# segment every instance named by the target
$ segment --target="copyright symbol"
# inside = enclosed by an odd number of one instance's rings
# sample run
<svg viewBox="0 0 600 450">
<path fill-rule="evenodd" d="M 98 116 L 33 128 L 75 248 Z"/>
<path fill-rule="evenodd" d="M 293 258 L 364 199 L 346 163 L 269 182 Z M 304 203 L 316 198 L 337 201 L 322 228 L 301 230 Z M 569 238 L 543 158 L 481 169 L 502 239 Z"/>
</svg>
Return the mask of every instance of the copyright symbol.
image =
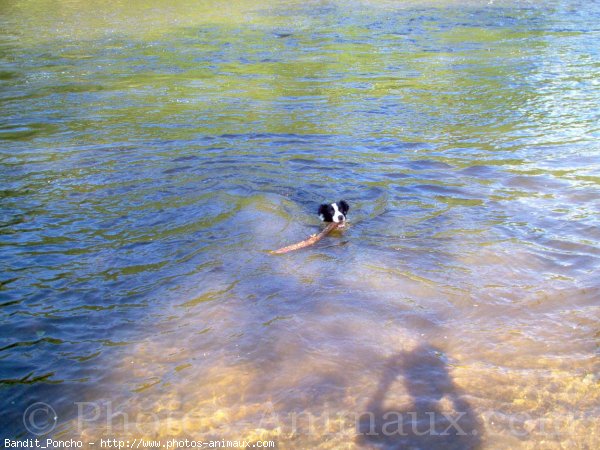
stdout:
<svg viewBox="0 0 600 450">
<path fill-rule="evenodd" d="M 49 405 L 43 402 L 36 402 L 28 407 L 23 414 L 23 423 L 26 429 L 31 433 L 38 436 L 50 433 L 55 427 L 57 423 L 57 416 L 55 410 Z"/>
</svg>

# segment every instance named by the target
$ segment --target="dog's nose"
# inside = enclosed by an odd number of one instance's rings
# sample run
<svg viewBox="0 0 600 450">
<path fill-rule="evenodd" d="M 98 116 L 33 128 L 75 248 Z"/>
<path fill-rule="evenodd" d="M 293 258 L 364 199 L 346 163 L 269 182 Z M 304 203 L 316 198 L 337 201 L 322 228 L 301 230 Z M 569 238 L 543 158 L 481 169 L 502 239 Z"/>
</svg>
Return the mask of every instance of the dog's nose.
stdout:
<svg viewBox="0 0 600 450">
<path fill-rule="evenodd" d="M 343 215 L 339 215 L 338 217 L 338 221 L 341 222 L 344 220 L 344 216 Z"/>
</svg>

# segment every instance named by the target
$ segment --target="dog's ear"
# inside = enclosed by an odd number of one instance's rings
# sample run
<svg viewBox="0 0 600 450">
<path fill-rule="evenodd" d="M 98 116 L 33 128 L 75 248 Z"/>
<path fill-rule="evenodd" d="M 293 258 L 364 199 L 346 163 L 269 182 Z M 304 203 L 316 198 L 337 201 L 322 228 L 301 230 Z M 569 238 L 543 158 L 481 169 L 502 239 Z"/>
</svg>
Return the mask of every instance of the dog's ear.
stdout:
<svg viewBox="0 0 600 450">
<path fill-rule="evenodd" d="M 324 204 L 319 205 L 318 214 L 322 221 L 323 219 L 324 221 L 324 217 L 327 212 L 328 205 Z"/>
<path fill-rule="evenodd" d="M 342 200 L 338 202 L 338 206 L 340 210 L 344 215 L 348 213 L 349 209 L 349 206 L 347 202 L 343 200 Z"/>
</svg>

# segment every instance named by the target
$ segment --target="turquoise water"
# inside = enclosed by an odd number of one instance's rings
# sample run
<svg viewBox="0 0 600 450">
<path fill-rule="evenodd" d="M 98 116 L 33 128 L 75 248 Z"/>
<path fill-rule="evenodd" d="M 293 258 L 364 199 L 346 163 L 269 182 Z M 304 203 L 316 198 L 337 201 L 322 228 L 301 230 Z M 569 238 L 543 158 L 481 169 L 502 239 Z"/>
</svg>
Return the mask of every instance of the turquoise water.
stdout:
<svg viewBox="0 0 600 450">
<path fill-rule="evenodd" d="M 152 438 L 276 439 L 280 448 L 420 447 L 425 448 L 596 448 L 600 442 L 598 356 L 600 237 L 599 55 L 600 11 L 597 2 L 295 2 L 114 2 L 0 1 L 0 168 L 1 174 L 0 383 L 1 437 Z M 348 200 L 350 227 L 301 252 L 271 256 L 267 251 L 301 240 L 321 229 L 315 212 L 320 202 Z M 432 413 L 438 427 L 448 427 L 445 415 L 459 414 L 467 435 L 381 435 L 385 412 L 414 413 L 422 422 Z M 51 406 L 57 417 L 40 415 L 28 422 L 27 408 L 38 401 Z"/>
</svg>

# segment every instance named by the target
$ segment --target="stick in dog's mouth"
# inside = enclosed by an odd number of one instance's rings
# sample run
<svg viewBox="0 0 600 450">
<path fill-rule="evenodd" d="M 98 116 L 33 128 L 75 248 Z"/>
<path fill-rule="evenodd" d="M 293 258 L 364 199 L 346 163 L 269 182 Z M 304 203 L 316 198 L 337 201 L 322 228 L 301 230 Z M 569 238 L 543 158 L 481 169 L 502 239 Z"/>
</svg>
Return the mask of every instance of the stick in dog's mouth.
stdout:
<svg viewBox="0 0 600 450">
<path fill-rule="evenodd" d="M 325 236 L 335 229 L 343 227 L 345 225 L 345 221 L 343 222 L 333 222 L 329 223 L 327 227 L 319 233 L 312 236 L 298 243 L 281 248 L 270 252 L 272 254 L 282 254 L 310 246 L 314 244 L 320 240 Z"/>
</svg>

